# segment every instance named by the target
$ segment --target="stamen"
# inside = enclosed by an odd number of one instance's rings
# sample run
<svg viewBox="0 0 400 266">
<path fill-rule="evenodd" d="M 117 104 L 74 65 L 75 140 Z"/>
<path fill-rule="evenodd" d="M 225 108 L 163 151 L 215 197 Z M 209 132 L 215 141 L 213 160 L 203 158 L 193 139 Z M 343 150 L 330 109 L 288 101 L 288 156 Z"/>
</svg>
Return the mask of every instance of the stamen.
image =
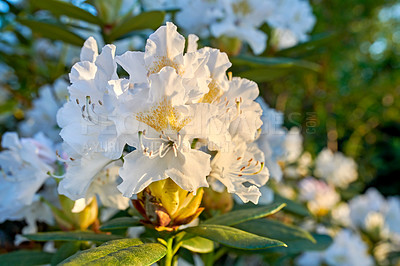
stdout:
<svg viewBox="0 0 400 266">
<path fill-rule="evenodd" d="M 232 81 L 232 72 L 228 72 L 227 75 L 228 73 L 228 80 L 231 81 Z"/>
</svg>

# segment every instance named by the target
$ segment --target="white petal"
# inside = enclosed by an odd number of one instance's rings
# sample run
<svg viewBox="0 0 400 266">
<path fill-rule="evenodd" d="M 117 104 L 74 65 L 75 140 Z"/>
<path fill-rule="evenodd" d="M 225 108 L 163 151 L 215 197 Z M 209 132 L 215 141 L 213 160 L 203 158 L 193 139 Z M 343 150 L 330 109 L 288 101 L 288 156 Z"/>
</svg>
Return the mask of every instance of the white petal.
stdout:
<svg viewBox="0 0 400 266">
<path fill-rule="evenodd" d="M 85 61 L 94 62 L 95 60 L 98 55 L 98 48 L 96 40 L 92 37 L 90 37 L 85 41 L 80 54 L 80 59 L 81 61 Z"/>
<path fill-rule="evenodd" d="M 119 56 L 116 57 L 116 62 L 129 74 L 131 83 L 142 83 L 147 82 L 147 70 L 145 66 L 144 56 L 144 52 L 128 51 L 123 54 Z"/>
<path fill-rule="evenodd" d="M 87 202 L 85 198 L 81 198 L 81 199 L 76 200 L 73 207 L 71 211 L 73 213 L 78 213 L 84 210 L 89 203 L 90 205 L 90 202 Z"/>
<path fill-rule="evenodd" d="M 145 49 L 145 62 L 147 67 L 152 68 L 154 63 L 157 58 L 164 57 L 181 64 L 181 56 L 183 55 L 185 44 L 185 38 L 177 32 L 177 28 L 172 22 L 167 22 L 165 26 L 158 28 L 157 31 L 150 35 L 147 41 Z"/>
<path fill-rule="evenodd" d="M 123 196 L 130 198 L 134 194 L 139 193 L 151 183 L 157 181 L 167 178 L 164 171 L 168 168 L 167 161 L 161 158 L 157 157 L 153 159 L 143 155 L 141 151 L 136 150 L 124 157 L 124 165 L 120 169 L 119 173 L 123 181 L 117 188 L 123 193 Z"/>
<path fill-rule="evenodd" d="M 59 184 L 58 191 L 61 194 L 65 195 L 73 200 L 77 200 L 81 198 L 86 198 L 87 191 L 92 182 L 93 178 L 108 164 L 112 161 L 100 153 L 95 153 L 90 155 L 79 158 L 74 158 L 74 160 L 68 163 L 67 170 L 65 176 Z"/>
<path fill-rule="evenodd" d="M 183 189 L 188 191 L 192 191 L 196 192 L 198 188 L 203 187 L 208 187 L 206 176 L 208 176 L 211 170 L 210 163 L 210 155 L 198 150 L 191 149 L 184 152 L 178 151 L 176 158 L 171 151 L 171 155 L 172 155 L 168 164 L 168 169 L 166 169 L 166 175 L 170 177 L 173 181 Z"/>
<path fill-rule="evenodd" d="M 189 34 L 188 38 L 187 53 L 196 52 L 198 47 L 198 45 L 197 43 L 199 39 L 199 37 L 193 34 Z"/>
</svg>

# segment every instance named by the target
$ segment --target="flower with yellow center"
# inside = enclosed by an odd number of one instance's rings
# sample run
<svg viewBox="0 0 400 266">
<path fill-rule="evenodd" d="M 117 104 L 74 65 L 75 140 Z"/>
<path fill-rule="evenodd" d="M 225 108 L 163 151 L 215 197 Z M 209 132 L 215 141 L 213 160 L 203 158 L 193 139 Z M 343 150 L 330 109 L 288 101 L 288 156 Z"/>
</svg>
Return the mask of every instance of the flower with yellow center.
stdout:
<svg viewBox="0 0 400 266">
<path fill-rule="evenodd" d="M 132 113 L 127 113 L 127 116 L 121 115 L 120 117 L 125 123 L 124 133 L 127 137 L 127 143 L 137 149 L 124 157 L 124 164 L 120 171 L 123 181 L 119 186 L 120 190 L 127 198 L 140 192 L 154 182 L 170 178 L 183 189 L 187 191 L 195 192 L 201 187 L 208 187 L 206 177 L 210 171 L 210 155 L 202 151 L 190 148 L 194 138 L 199 137 L 206 139 L 210 137 L 208 129 L 210 124 L 215 120 L 217 121 L 218 107 L 204 103 L 191 104 L 190 94 L 184 84 L 184 78 L 177 74 L 174 68 L 167 66 L 158 73 L 149 76 L 149 87 L 137 92 L 137 97 L 132 97 L 132 101 L 128 102 L 128 106 L 141 106 Z"/>
<path fill-rule="evenodd" d="M 191 46 L 191 38 L 189 38 L 188 51 L 184 55 L 185 43 L 185 38 L 177 32 L 177 27 L 168 21 L 165 26 L 160 27 L 157 31 L 150 35 L 145 48 L 145 52 L 136 52 L 129 51 L 120 56 L 116 57 L 117 62 L 127 71 L 130 77 L 129 82 L 132 84 L 147 83 L 151 75 L 158 73 L 165 67 L 170 67 L 174 69 L 179 76 L 183 78 L 182 81 L 188 93 L 197 98 L 208 91 L 207 86 L 210 80 L 208 79 L 209 73 L 206 64 L 208 58 L 207 54 L 200 53 L 190 48 Z"/>
</svg>

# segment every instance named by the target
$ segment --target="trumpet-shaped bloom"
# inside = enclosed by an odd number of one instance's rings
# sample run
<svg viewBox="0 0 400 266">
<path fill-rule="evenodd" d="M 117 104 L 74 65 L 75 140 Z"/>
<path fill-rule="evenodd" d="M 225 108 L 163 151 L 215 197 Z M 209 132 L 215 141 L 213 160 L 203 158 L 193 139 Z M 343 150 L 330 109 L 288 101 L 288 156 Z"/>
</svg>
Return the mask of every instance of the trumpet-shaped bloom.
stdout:
<svg viewBox="0 0 400 266">
<path fill-rule="evenodd" d="M 185 38 L 177 32 L 177 27 L 168 21 L 165 26 L 160 27 L 157 31 L 150 35 L 145 48 L 145 52 L 133 52 L 129 51 L 116 58 L 117 62 L 127 71 L 130 77 L 130 84 L 139 83 L 145 83 L 149 82 L 148 78 L 153 74 L 160 72 L 166 66 L 172 67 L 178 75 L 182 77 L 182 81 L 189 96 L 194 100 L 200 97 L 208 91 L 207 86 L 209 82 L 207 78 L 209 75 L 206 63 L 208 58 L 208 54 L 204 54 L 196 51 L 192 51 L 184 54 L 185 42 Z"/>
<path fill-rule="evenodd" d="M 232 0 L 228 1 L 225 1 L 224 9 L 225 15 L 222 20 L 211 25 L 211 31 L 213 35 L 217 37 L 221 36 L 236 37 L 248 43 L 256 55 L 259 54 L 265 50 L 267 42 L 267 35 L 262 31 L 258 29 L 262 24 L 264 22 L 266 13 L 268 13 L 271 8 L 272 3 L 267 1 L 247 0 Z"/>
<path fill-rule="evenodd" d="M 315 175 L 323 178 L 329 183 L 341 188 L 347 188 L 350 183 L 354 181 L 358 178 L 357 168 L 357 164 L 353 159 L 346 156 L 339 152 L 334 153 L 328 149 L 323 149 L 318 155 L 316 160 L 316 164 Z"/>
<path fill-rule="evenodd" d="M 129 197 L 141 191 L 151 183 L 169 177 L 182 188 L 188 191 L 195 191 L 200 187 L 208 187 L 206 177 L 210 171 L 210 155 L 198 150 L 191 149 L 191 141 L 197 137 L 207 138 L 207 132 L 202 131 L 216 115 L 217 109 L 206 103 L 188 104 L 191 98 L 183 84 L 183 78 L 177 74 L 174 68 L 167 66 L 157 73 L 150 76 L 150 86 L 147 93 L 147 99 L 138 97 L 130 104 L 134 105 L 135 101 L 142 102 L 142 109 L 136 111 L 131 117 L 123 118 L 125 122 L 129 121 L 132 138 L 128 139 L 130 145 L 137 147 L 137 150 L 125 156 L 125 163 L 120 172 L 123 182 L 119 187 L 125 196 Z"/>
<path fill-rule="evenodd" d="M 57 125 L 56 116 L 58 109 L 66 102 L 67 92 L 67 83 L 62 79 L 58 79 L 54 84 L 41 87 L 39 91 L 39 97 L 33 101 L 33 108 L 26 113 L 26 120 L 19 124 L 19 128 L 23 136 L 32 136 L 40 131 L 46 133 L 44 134 L 53 140 L 53 141 L 58 142 L 60 141 L 59 131 L 60 131 Z"/>
<path fill-rule="evenodd" d="M 92 153 L 100 152 L 111 159 L 116 159 L 121 156 L 124 146 L 123 136 L 117 136 L 115 126 L 111 119 L 114 114 L 115 100 L 115 96 L 109 88 L 108 82 L 113 79 L 117 79 L 116 70 L 117 66 L 114 58 L 115 50 L 115 46 L 109 45 L 104 47 L 101 54 L 98 54 L 97 42 L 91 37 L 85 43 L 81 52 L 81 62 L 76 63 L 73 67 L 70 74 L 70 80 L 72 84 L 68 88 L 70 99 L 59 111 L 57 115 L 57 122 L 62 129 L 60 134 L 64 141 L 77 153 L 82 155 Z"/>
<path fill-rule="evenodd" d="M 359 235 L 347 229 L 342 229 L 334 238 L 333 243 L 329 246 L 327 250 L 320 252 L 305 252 L 298 258 L 297 263 L 299 265 L 333 265 L 356 266 L 365 266 L 374 265 L 373 259 L 368 253 L 368 248 L 367 244 L 363 241 Z"/>
<path fill-rule="evenodd" d="M 261 195 L 259 188 L 265 184 L 268 181 L 269 175 L 268 169 L 264 167 L 264 154 L 259 149 L 255 143 L 247 145 L 246 143 L 242 142 L 233 146 L 230 150 L 224 151 L 219 151 L 213 159 L 211 164 L 212 170 L 210 177 L 220 182 L 227 187 L 227 191 L 230 193 L 234 193 L 239 196 L 244 203 L 251 201 L 256 204 Z"/>
<path fill-rule="evenodd" d="M 307 205 L 311 212 L 317 215 L 321 215 L 322 216 L 326 214 L 340 201 L 340 197 L 338 193 L 334 190 L 335 189 L 324 182 L 320 180 L 315 179 L 311 177 L 309 177 L 300 181 L 299 186 L 300 194 L 299 196 L 302 201 L 307 201 Z"/>
<path fill-rule="evenodd" d="M 284 0 L 282 1 L 277 1 L 273 6 L 273 11 L 269 13 L 266 17 L 266 21 L 270 26 L 279 31 L 284 31 L 287 36 L 282 35 L 276 37 L 288 38 L 292 39 L 288 42 L 292 45 L 296 44 L 298 42 L 305 42 L 308 38 L 308 34 L 313 28 L 316 22 L 315 17 L 312 12 L 312 8 L 308 1 L 304 0 Z M 286 41 L 279 41 L 280 43 L 284 43 Z M 282 48 L 286 48 L 284 44 Z"/>
<path fill-rule="evenodd" d="M 24 210 L 32 204 L 37 193 L 40 188 L 49 176 L 48 173 L 53 171 L 53 164 L 56 158 L 55 154 L 52 150 L 52 144 L 50 140 L 45 137 L 42 133 L 38 133 L 34 138 L 25 138 L 19 139 L 17 134 L 12 132 L 8 132 L 3 135 L 2 142 L 2 146 L 5 150 L 0 153 L 0 164 L 2 177 L 0 179 L 0 192 L 3 196 L 0 205 L 0 223 L 7 219 L 14 220 L 23 219 Z"/>
</svg>

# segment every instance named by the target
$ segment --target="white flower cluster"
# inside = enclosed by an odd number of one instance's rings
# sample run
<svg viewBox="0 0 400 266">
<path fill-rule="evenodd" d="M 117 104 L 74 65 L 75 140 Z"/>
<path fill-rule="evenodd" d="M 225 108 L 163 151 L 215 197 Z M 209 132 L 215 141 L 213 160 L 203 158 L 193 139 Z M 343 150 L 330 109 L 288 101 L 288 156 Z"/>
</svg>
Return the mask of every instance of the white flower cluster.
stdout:
<svg viewBox="0 0 400 266">
<path fill-rule="evenodd" d="M 194 33 L 204 37 L 212 36 L 217 37 L 224 36 L 237 38 L 249 44 L 255 54 L 260 54 L 265 50 L 267 42 L 267 35 L 260 28 L 265 22 L 277 33 L 273 34 L 278 38 L 278 48 L 285 48 L 307 40 L 308 34 L 314 27 L 316 20 L 312 12 L 312 8 L 307 0 L 284 0 L 280 1 L 272 0 L 218 0 L 214 1 L 202 0 L 177 0 L 169 5 L 174 6 L 182 10 L 176 14 L 176 23 L 188 33 Z"/>
<path fill-rule="evenodd" d="M 366 243 L 361 239 L 360 235 L 351 231 L 347 229 L 343 229 L 335 236 L 333 242 L 328 249 L 322 252 L 307 252 L 301 255 L 297 260 L 297 265 L 305 265 L 309 266 L 314 265 L 329 265 L 333 266 L 337 265 L 346 266 L 364 266 L 375 265 L 371 255 L 368 254 L 368 247 Z"/>
<path fill-rule="evenodd" d="M 352 226 L 354 227 L 370 233 L 377 233 L 379 238 L 390 238 L 400 244 L 400 197 L 390 197 L 386 200 L 375 188 L 369 188 L 365 194 L 357 196 L 351 200 L 348 205 L 349 207 L 349 214 Z"/>
<path fill-rule="evenodd" d="M 59 108 L 66 102 L 67 94 L 67 89 L 68 84 L 62 79 L 58 79 L 53 85 L 45 85 L 39 89 L 39 97 L 33 101 L 33 107 L 31 110 L 27 111 L 25 120 L 19 124 L 19 130 L 23 136 L 32 136 L 40 131 L 45 132 L 45 135 L 55 142 L 60 142 L 59 130 L 56 119 L 56 114 Z"/>
<path fill-rule="evenodd" d="M 185 38 L 178 33 L 175 25 L 168 22 L 148 38 L 144 52 L 127 52 L 120 56 L 115 56 L 115 45 L 106 45 L 99 55 L 96 41 L 92 38 L 87 39 L 81 52 L 81 61 L 74 65 L 70 74 L 71 84 L 69 88 L 70 99 L 59 111 L 57 117 L 67 155 L 67 171 L 59 186 L 59 192 L 74 200 L 89 199 L 95 192 L 103 202 L 111 195 L 119 195 L 116 187 L 125 197 L 130 198 L 141 191 L 153 182 L 170 178 L 183 189 L 195 193 L 199 187 L 208 187 L 210 182 L 219 182 L 226 186 L 228 192 L 237 194 L 244 202 L 251 201 L 256 203 L 261 194 L 258 188 L 268 181 L 268 169 L 264 167 L 264 155 L 255 143 L 258 129 L 262 126 L 260 105 L 254 101 L 259 93 L 256 83 L 245 79 L 227 77 L 226 71 L 231 65 L 226 54 L 208 47 L 197 50 L 197 37 L 190 34 L 185 54 Z M 119 169 L 120 179 L 108 176 L 99 182 L 112 184 L 113 192 L 103 193 L 94 188 L 98 174 L 112 164 Z M 117 63 L 129 74 L 129 79 L 120 79 L 117 74 Z"/>
<path fill-rule="evenodd" d="M 316 165 L 314 173 L 318 177 L 324 178 L 327 182 L 337 187 L 346 189 L 350 183 L 357 180 L 358 176 L 357 169 L 357 165 L 354 159 L 347 157 L 340 152 L 333 153 L 330 149 L 326 148 L 319 153 L 316 159 Z"/>
<path fill-rule="evenodd" d="M 28 226 L 22 231 L 25 233 L 31 233 L 36 231 L 36 221 L 44 221 L 50 223 L 52 222 L 52 216 L 48 207 L 42 203 L 40 198 L 43 191 L 38 192 L 45 184 L 49 177 L 48 173 L 53 172 L 56 156 L 52 142 L 41 133 L 36 134 L 33 138 L 23 138 L 19 139 L 17 133 L 11 132 L 6 132 L 2 138 L 2 146 L 5 150 L 0 153 L 0 192 L 2 196 L 0 203 L 0 224 L 6 220 L 17 220 L 26 219 Z"/>
</svg>

